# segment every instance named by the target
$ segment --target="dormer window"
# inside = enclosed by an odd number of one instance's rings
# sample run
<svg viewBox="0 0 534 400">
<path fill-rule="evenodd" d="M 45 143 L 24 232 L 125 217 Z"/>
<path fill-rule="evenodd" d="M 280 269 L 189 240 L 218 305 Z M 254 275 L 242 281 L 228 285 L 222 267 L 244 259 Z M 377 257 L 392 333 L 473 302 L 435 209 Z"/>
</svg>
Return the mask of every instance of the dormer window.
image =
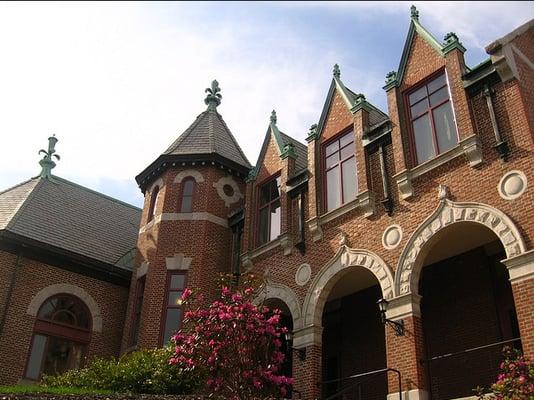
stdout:
<svg viewBox="0 0 534 400">
<path fill-rule="evenodd" d="M 156 186 L 152 191 L 151 195 L 150 204 L 148 215 L 148 222 L 152 221 L 155 215 L 156 211 L 157 200 L 159 192 L 159 186 Z"/>
<path fill-rule="evenodd" d="M 407 100 L 410 124 L 412 135 L 412 142 L 415 149 L 415 154 L 414 161 L 416 166 L 454 147 L 458 142 L 458 138 L 447 82 L 446 75 L 444 72 L 437 76 L 425 82 L 414 90 L 407 93 Z"/>
<path fill-rule="evenodd" d="M 183 213 L 192 213 L 193 197 L 195 184 L 195 180 L 193 178 L 189 178 L 184 180 L 182 186 L 182 192 L 180 212 Z"/>
<path fill-rule="evenodd" d="M 257 214 L 258 218 L 257 245 L 261 245 L 277 238 L 280 234 L 281 223 L 280 200 L 280 175 L 259 187 L 258 212 Z"/>
<path fill-rule="evenodd" d="M 354 133 L 351 131 L 327 143 L 323 148 L 324 174 L 324 191 L 325 211 L 331 211 L 355 199 L 357 195 L 357 178 L 354 137 Z"/>
</svg>

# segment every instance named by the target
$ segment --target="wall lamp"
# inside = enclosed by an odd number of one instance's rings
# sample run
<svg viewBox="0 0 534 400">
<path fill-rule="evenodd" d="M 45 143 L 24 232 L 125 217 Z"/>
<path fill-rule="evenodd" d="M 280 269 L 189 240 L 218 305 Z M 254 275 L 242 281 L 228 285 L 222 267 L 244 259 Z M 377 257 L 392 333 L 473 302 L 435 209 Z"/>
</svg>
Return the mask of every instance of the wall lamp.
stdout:
<svg viewBox="0 0 534 400">
<path fill-rule="evenodd" d="M 380 311 L 381 319 L 383 325 L 390 325 L 395 332 L 395 336 L 405 336 L 404 320 L 396 321 L 391 320 L 386 317 L 386 313 L 389 303 L 386 299 L 382 298 L 376 301 Z"/>
<path fill-rule="evenodd" d="M 303 361 L 306 359 L 306 348 L 295 348 L 291 346 L 292 347 L 287 346 L 298 353 L 298 355 L 300 360 Z M 293 342 L 293 333 L 291 332 L 286 332 L 284 335 L 285 339 L 288 344 L 288 345 Z"/>
</svg>

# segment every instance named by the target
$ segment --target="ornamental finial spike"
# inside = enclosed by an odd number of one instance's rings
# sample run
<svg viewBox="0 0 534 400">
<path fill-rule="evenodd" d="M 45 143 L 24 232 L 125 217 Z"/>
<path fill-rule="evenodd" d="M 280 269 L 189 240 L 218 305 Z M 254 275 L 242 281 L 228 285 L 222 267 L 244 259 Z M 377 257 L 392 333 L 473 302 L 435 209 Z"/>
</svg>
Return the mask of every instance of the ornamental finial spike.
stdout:
<svg viewBox="0 0 534 400">
<path fill-rule="evenodd" d="M 277 115 L 275 110 L 273 110 L 270 117 L 271 124 L 276 125 L 277 121 Z"/>
<path fill-rule="evenodd" d="M 51 176 L 51 171 L 57 164 L 53 161 L 53 157 L 60 161 L 60 156 L 55 153 L 55 146 L 58 141 L 55 134 L 48 138 L 48 150 L 41 149 L 37 154 L 44 154 L 44 157 L 38 162 L 41 166 L 42 170 L 41 169 L 40 177 L 44 178 L 51 179 L 52 175 Z"/>
<path fill-rule="evenodd" d="M 333 68 L 333 76 L 339 78 L 340 78 L 340 68 L 338 64 L 336 63 Z"/>
<path fill-rule="evenodd" d="M 222 95 L 220 94 L 221 88 L 220 90 L 219 84 L 217 80 L 213 80 L 210 88 L 206 88 L 205 91 L 208 94 L 204 100 L 206 105 L 208 105 L 208 110 L 215 110 L 217 106 L 221 104 Z"/>
<path fill-rule="evenodd" d="M 410 9 L 411 11 L 411 18 L 418 21 L 419 17 L 419 12 L 415 6 L 416 5 L 412 5 Z"/>
</svg>

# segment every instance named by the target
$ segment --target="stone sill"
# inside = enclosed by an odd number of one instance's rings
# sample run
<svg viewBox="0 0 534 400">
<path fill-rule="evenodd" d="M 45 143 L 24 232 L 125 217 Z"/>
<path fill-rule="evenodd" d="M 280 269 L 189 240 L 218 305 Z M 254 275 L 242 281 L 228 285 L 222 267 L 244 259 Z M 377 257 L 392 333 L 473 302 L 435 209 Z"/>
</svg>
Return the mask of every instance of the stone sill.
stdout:
<svg viewBox="0 0 534 400">
<path fill-rule="evenodd" d="M 480 143 L 476 135 L 472 135 L 462 140 L 453 148 L 411 169 L 404 170 L 393 176 L 396 181 L 399 188 L 400 195 L 402 199 L 407 199 L 413 196 L 413 188 L 412 181 L 417 178 L 441 166 L 462 155 L 466 156 L 471 167 L 476 167 L 482 163 L 482 151 Z"/>
<path fill-rule="evenodd" d="M 280 239 L 279 241 L 280 236 L 258 247 L 251 252 L 249 257 L 252 261 L 255 258 L 259 257 L 259 256 L 268 252 L 271 250 L 275 249 L 280 246 L 281 246 Z"/>
</svg>

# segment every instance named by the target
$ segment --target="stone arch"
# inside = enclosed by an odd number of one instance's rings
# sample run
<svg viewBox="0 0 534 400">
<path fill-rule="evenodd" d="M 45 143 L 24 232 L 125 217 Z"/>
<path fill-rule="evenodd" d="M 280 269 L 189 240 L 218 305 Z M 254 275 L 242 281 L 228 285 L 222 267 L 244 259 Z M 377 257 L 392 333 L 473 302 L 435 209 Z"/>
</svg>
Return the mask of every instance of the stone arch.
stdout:
<svg viewBox="0 0 534 400">
<path fill-rule="evenodd" d="M 511 219 L 501 211 L 488 205 L 480 203 L 464 203 L 456 202 L 446 199 L 442 199 L 438 207 L 413 233 L 407 243 L 400 257 L 395 276 L 395 291 L 397 296 L 413 293 L 417 295 L 419 278 L 425 256 L 429 249 L 425 245 L 437 232 L 450 225 L 461 222 L 478 223 L 492 230 L 503 245 L 508 259 L 525 252 L 525 246 L 524 241 L 519 231 Z"/>
<path fill-rule="evenodd" d="M 204 182 L 204 178 L 202 174 L 198 171 L 193 169 L 190 169 L 179 172 L 174 179 L 173 183 L 180 183 L 186 178 L 191 177 L 197 182 L 195 183 L 200 183 Z"/>
<path fill-rule="evenodd" d="M 381 287 L 382 294 L 385 299 L 392 299 L 394 292 L 394 284 L 393 275 L 388 265 L 376 254 L 367 250 L 359 249 L 352 249 L 343 244 L 334 257 L 324 266 L 313 280 L 308 291 L 303 305 L 304 319 L 305 326 L 321 326 L 322 322 L 322 312 L 330 291 L 342 276 L 340 272 L 353 267 L 360 267 L 365 268 L 375 275 Z"/>
<path fill-rule="evenodd" d="M 69 284 L 54 284 L 41 289 L 31 300 L 27 310 L 27 314 L 36 317 L 41 306 L 46 300 L 52 296 L 59 294 L 67 294 L 75 296 L 84 302 L 91 314 L 92 318 L 92 330 L 95 332 L 102 332 L 102 318 L 100 309 L 93 297 L 80 287 Z"/>
<path fill-rule="evenodd" d="M 258 303 L 271 299 L 277 299 L 283 301 L 287 306 L 290 311 L 293 322 L 293 330 L 301 329 L 303 325 L 301 311 L 298 299 L 294 291 L 290 288 L 284 285 L 275 283 L 269 282 L 257 296 L 255 302 Z"/>
<path fill-rule="evenodd" d="M 156 186 L 161 190 L 162 186 L 163 188 L 164 183 L 162 178 L 158 178 L 150 187 L 148 191 L 148 193 L 152 194 L 152 192 Z"/>
</svg>

